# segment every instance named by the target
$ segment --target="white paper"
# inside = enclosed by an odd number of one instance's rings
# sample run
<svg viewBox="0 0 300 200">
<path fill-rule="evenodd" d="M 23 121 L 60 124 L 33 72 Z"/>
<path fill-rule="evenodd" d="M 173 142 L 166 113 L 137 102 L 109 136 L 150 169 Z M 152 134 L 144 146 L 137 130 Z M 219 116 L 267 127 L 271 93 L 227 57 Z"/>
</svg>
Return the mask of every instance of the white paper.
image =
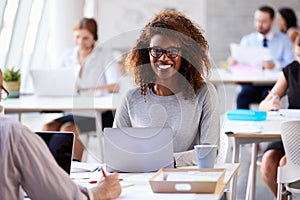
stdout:
<svg viewBox="0 0 300 200">
<path fill-rule="evenodd" d="M 101 165 L 97 164 L 86 163 L 80 162 L 72 162 L 71 167 L 71 173 L 89 172 L 93 172 L 97 170 L 99 167 L 101 170 Z"/>
<path fill-rule="evenodd" d="M 258 124 L 253 121 L 238 121 L 232 120 L 227 122 L 226 125 L 223 130 L 226 132 L 241 133 L 239 134 L 243 133 L 247 134 L 248 133 L 260 133 L 262 132 L 261 127 L 258 127 L 254 124 Z"/>
<path fill-rule="evenodd" d="M 256 46 L 258 47 L 247 47 L 237 44 L 231 43 L 230 46 L 231 56 L 235 59 L 236 59 L 239 64 L 244 64 L 251 65 L 255 66 L 260 67 L 262 63 L 262 61 L 271 61 L 272 59 L 272 57 L 269 49 L 267 48 Z"/>
<path fill-rule="evenodd" d="M 168 173 L 167 181 L 188 181 L 207 182 L 214 182 L 218 181 L 219 177 L 221 176 L 223 172 L 205 172 L 193 171 L 189 171 L 187 172 L 172 172 Z"/>
<path fill-rule="evenodd" d="M 300 109 L 280 109 L 279 111 L 280 115 L 286 118 L 291 119 L 299 119 L 300 117 Z"/>
</svg>

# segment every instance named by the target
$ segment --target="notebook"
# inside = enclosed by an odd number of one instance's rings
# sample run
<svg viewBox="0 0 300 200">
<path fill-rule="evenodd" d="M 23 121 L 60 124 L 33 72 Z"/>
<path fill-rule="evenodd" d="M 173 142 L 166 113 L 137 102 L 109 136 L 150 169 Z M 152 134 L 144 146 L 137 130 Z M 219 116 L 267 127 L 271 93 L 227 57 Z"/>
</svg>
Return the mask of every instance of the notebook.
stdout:
<svg viewBox="0 0 300 200">
<path fill-rule="evenodd" d="M 173 132 L 171 128 L 104 128 L 104 159 L 106 166 L 106 170 L 110 172 L 153 172 L 158 170 L 162 168 L 174 168 L 173 149 Z"/>
<path fill-rule="evenodd" d="M 38 135 L 43 139 L 59 166 L 65 170 L 69 175 L 71 170 L 71 165 L 73 153 L 74 139 L 74 134 L 71 132 L 52 132 L 46 131 L 48 132 L 34 132 Z"/>
<path fill-rule="evenodd" d="M 76 88 L 76 84 L 77 70 L 69 68 L 61 68 L 59 69 L 34 69 L 30 70 L 30 73 L 32 77 L 34 87 L 34 91 L 36 95 L 41 96 L 70 96 L 77 95 Z"/>
</svg>

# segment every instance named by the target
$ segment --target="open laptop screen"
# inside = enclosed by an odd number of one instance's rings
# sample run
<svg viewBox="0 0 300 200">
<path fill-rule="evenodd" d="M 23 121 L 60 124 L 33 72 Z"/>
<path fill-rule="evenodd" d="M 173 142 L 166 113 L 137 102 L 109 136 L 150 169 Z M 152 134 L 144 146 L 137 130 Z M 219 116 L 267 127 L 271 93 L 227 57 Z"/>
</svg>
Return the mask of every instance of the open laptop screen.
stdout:
<svg viewBox="0 0 300 200">
<path fill-rule="evenodd" d="M 39 96 L 76 96 L 77 94 L 76 88 L 77 70 L 69 68 L 60 68 L 56 69 L 31 69 L 30 72 L 33 81 L 34 89 L 35 94 Z"/>
<path fill-rule="evenodd" d="M 104 158 L 106 165 L 106 170 L 110 172 L 151 172 L 156 171 L 162 168 L 174 168 L 173 151 L 173 132 L 171 128 L 152 128 L 148 127 L 142 128 L 135 128 L 123 127 L 121 128 L 104 128 Z"/>
<path fill-rule="evenodd" d="M 65 170 L 68 174 L 70 174 L 72 158 L 74 139 L 74 134 L 71 132 L 36 132 L 36 134 L 40 136 L 44 141 L 48 147 L 50 151 L 54 157 L 59 166 Z"/>
</svg>

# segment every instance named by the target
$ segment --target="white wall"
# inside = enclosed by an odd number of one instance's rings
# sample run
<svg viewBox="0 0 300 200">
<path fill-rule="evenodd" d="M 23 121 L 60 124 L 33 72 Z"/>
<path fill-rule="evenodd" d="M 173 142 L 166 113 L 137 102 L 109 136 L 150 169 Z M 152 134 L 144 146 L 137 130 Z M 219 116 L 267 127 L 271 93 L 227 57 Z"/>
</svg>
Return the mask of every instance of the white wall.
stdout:
<svg viewBox="0 0 300 200">
<path fill-rule="evenodd" d="M 126 48 L 130 48 L 138 35 L 138 30 L 144 27 L 149 20 L 154 16 L 154 14 L 164 9 L 174 9 L 185 12 L 189 17 L 203 28 L 205 29 L 206 25 L 206 0 L 166 0 L 162 1 L 142 0 L 104 0 L 99 2 L 99 12 L 97 16 L 99 24 L 99 32 L 100 42 L 106 42 L 107 40 L 111 40 L 110 44 L 115 47 Z M 132 32 L 132 38 L 124 33 Z M 117 37 L 121 35 L 124 36 L 126 35 L 125 40 Z"/>
<path fill-rule="evenodd" d="M 74 0 L 51 0 L 50 3 L 50 36 L 48 45 L 50 45 L 51 53 L 50 57 L 51 65 L 56 66 L 58 65 L 59 60 L 66 49 L 70 48 L 75 46 L 73 36 L 73 27 L 76 22 L 83 17 L 84 0 L 76 0 L 76 4 Z"/>
</svg>

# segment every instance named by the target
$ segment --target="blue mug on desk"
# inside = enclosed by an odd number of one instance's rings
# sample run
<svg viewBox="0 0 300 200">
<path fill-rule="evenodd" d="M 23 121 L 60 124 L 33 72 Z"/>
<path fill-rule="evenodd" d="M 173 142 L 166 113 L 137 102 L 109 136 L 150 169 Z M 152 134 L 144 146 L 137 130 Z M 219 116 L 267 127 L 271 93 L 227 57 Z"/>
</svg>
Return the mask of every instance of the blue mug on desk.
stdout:
<svg viewBox="0 0 300 200">
<path fill-rule="evenodd" d="M 194 148 L 196 155 L 196 157 L 199 169 L 200 168 L 213 168 L 214 166 L 217 154 L 217 145 L 214 145 L 205 144 L 201 145 L 195 145 Z"/>
</svg>

